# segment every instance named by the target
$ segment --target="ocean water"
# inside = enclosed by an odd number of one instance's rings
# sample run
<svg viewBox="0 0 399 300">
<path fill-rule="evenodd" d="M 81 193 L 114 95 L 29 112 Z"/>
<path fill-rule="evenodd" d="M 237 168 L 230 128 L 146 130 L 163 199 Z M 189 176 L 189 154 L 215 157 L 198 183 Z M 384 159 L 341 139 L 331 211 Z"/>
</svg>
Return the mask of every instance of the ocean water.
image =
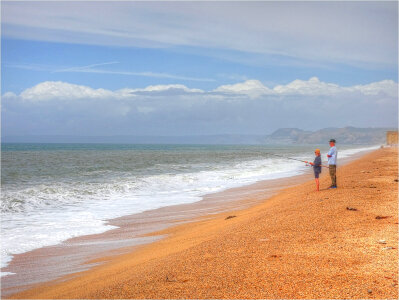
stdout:
<svg viewBox="0 0 399 300">
<path fill-rule="evenodd" d="M 14 255 L 45 246 L 54 245 L 73 237 L 104 232 L 115 227 L 108 225 L 106 220 L 165 206 L 199 201 L 203 195 L 253 183 L 257 181 L 291 176 L 303 173 L 308 167 L 303 163 L 271 155 L 274 154 L 306 160 L 313 160 L 315 146 L 237 146 L 195 145 L 126 145 L 104 144 L 2 144 L 1 201 L 1 267 L 7 266 Z M 377 148 L 377 146 L 364 147 L 350 146 L 339 146 L 339 159 L 350 156 L 356 153 Z M 328 146 L 322 149 L 322 156 L 324 163 Z"/>
</svg>

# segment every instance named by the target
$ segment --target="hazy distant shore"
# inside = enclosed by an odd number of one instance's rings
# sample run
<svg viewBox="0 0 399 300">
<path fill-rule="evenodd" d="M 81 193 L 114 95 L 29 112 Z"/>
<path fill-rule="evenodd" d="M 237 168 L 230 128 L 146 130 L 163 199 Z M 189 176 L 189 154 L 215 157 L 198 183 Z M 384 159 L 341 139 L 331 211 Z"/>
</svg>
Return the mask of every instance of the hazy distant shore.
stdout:
<svg viewBox="0 0 399 300">
<path fill-rule="evenodd" d="M 2 143 L 123 143 L 154 144 L 256 144 L 324 144 L 332 137 L 338 140 L 340 144 L 357 144 L 361 145 L 384 144 L 385 140 L 386 131 L 391 130 L 397 130 L 397 128 L 365 128 L 345 127 L 343 128 L 326 128 L 314 131 L 307 131 L 296 128 L 282 128 L 277 130 L 270 134 L 229 134 L 164 136 L 157 135 L 149 136 L 118 135 L 112 136 L 82 136 L 60 135 L 39 135 L 25 136 L 11 135 L 2 137 Z"/>
</svg>

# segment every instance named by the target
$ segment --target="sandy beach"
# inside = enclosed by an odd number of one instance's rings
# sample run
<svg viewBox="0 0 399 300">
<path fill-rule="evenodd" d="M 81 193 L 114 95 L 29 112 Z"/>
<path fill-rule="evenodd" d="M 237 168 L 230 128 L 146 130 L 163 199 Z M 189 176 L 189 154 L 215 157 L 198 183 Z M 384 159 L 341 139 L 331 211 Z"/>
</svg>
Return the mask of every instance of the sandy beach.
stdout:
<svg viewBox="0 0 399 300">
<path fill-rule="evenodd" d="M 15 298 L 166 298 L 315 298 L 319 299 L 338 298 L 385 298 L 396 299 L 398 295 L 398 171 L 397 148 L 383 148 L 368 154 L 338 169 L 338 190 L 327 190 L 330 180 L 325 169 L 321 178 L 321 191 L 316 193 L 313 180 L 285 189 L 261 202 L 254 201 L 249 192 L 247 201 L 257 205 L 243 209 L 236 209 L 206 217 L 197 217 L 196 222 L 182 224 L 151 234 L 155 236 L 164 235 L 168 237 L 153 243 L 137 247 L 133 252 L 109 258 L 99 258 L 91 262 L 108 261 L 92 269 L 64 279 L 39 285 L 10 297 Z"/>
</svg>

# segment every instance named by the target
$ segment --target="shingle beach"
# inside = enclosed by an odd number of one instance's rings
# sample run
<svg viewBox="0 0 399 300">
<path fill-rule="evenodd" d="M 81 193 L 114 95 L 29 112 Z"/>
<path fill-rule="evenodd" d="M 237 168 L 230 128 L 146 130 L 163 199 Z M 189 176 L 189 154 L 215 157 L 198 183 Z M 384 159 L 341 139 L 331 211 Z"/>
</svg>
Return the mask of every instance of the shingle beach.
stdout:
<svg viewBox="0 0 399 300">
<path fill-rule="evenodd" d="M 11 296 L 11 298 L 114 299 L 128 298 L 143 299 L 169 298 L 222 299 L 252 299 L 257 298 L 286 299 L 342 299 L 346 298 L 367 299 L 398 299 L 398 171 L 397 148 L 383 148 L 368 154 L 337 169 L 338 189 L 328 190 L 330 179 L 324 169 L 320 181 L 321 192 L 316 192 L 314 182 L 310 176 L 308 182 L 282 190 L 277 194 L 250 208 L 221 213 L 154 233 L 167 235 L 165 239 L 140 247 L 131 253 L 114 257 L 102 265 L 63 280 L 39 285 L 26 291 Z"/>
</svg>

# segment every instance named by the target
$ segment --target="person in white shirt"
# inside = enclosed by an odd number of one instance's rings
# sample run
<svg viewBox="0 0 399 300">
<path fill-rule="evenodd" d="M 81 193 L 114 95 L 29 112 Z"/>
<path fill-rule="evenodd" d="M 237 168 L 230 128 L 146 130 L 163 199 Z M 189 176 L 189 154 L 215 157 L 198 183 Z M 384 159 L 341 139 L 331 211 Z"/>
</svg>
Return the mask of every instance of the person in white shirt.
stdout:
<svg viewBox="0 0 399 300">
<path fill-rule="evenodd" d="M 331 139 L 329 142 L 330 147 L 331 147 L 327 155 L 329 168 L 329 173 L 331 178 L 332 184 L 330 188 L 337 188 L 336 177 L 337 157 L 337 150 L 335 146 L 336 141 L 335 139 Z"/>
</svg>

